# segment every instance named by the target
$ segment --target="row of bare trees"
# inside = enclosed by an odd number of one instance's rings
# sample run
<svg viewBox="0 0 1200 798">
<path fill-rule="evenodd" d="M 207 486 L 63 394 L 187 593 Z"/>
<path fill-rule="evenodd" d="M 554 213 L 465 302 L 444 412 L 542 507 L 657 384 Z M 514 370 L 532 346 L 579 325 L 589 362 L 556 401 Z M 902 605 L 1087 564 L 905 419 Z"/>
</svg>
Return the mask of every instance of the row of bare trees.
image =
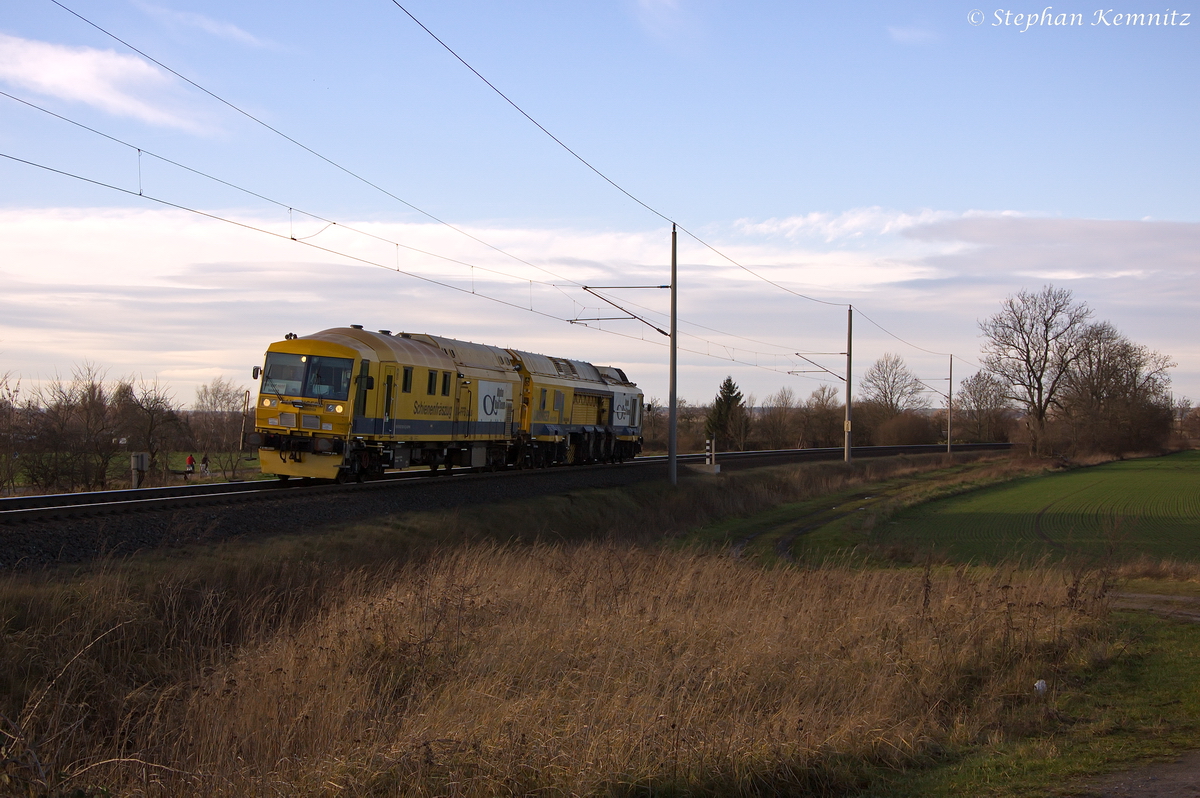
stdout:
<svg viewBox="0 0 1200 798">
<path fill-rule="evenodd" d="M 211 463 L 227 478 L 237 478 L 245 393 L 230 381 L 219 377 L 200 389 L 197 401 L 189 410 L 176 401 L 171 390 L 158 380 L 128 379 L 109 380 L 98 366 L 87 362 L 75 369 L 70 379 L 56 378 L 23 392 L 19 379 L 10 374 L 0 375 L 0 491 L 10 492 L 21 486 L 40 492 L 104 489 L 128 476 L 128 453 L 141 451 L 150 454 L 150 479 L 163 484 L 171 478 L 167 454 L 173 451 L 192 451 L 209 454 Z"/>
<path fill-rule="evenodd" d="M 1025 441 L 1036 454 L 1123 453 L 1161 448 L 1173 434 L 1188 438 L 1200 438 L 1200 412 L 1185 399 L 1175 403 L 1171 395 L 1169 370 L 1176 364 L 1167 356 L 1130 340 L 1109 322 L 1092 322 L 1093 311 L 1066 290 L 1047 286 L 1037 293 L 1022 291 L 1003 300 L 1000 311 L 979 324 L 984 340 L 982 369 L 961 381 L 954 391 L 952 415 L 948 420 L 945 394 L 922 382 L 897 354 L 886 353 L 864 372 L 853 407 L 854 441 L 857 445 L 930 444 L 946 441 L 948 433 L 958 442 Z M 679 443 L 682 451 L 699 451 L 707 439 L 716 439 L 719 448 L 737 450 L 794 447 L 832 447 L 842 444 L 844 407 L 832 385 L 822 385 L 803 402 L 786 386 L 755 407 L 754 396 L 744 397 L 731 377 L 726 377 L 710 405 L 679 404 Z M 649 450 L 666 448 L 666 417 L 660 402 L 650 401 L 644 431 Z"/>
<path fill-rule="evenodd" d="M 1046 286 L 1039 292 L 1022 291 L 1003 300 L 1000 311 L 979 324 L 985 340 L 982 363 L 987 372 L 995 379 L 999 396 L 1019 409 L 1031 452 L 1041 454 L 1095 451 L 1117 454 L 1160 447 L 1177 428 L 1176 408 L 1171 395 L 1169 369 L 1176 365 L 1170 357 L 1132 341 L 1106 321 L 1092 322 L 1093 311 L 1083 302 L 1075 300 L 1070 290 Z"/>
<path fill-rule="evenodd" d="M 718 448 L 736 450 L 829 447 L 841 445 L 843 438 L 843 406 L 834 387 L 821 385 L 802 401 L 790 387 L 784 387 L 757 404 L 754 396 L 744 396 L 730 376 L 723 382 L 713 403 L 705 405 L 680 400 L 678 411 L 678 436 L 680 451 L 701 451 L 707 438 L 716 438 Z M 665 406 L 658 399 L 647 401 L 643 430 L 647 450 L 665 450 L 667 444 L 667 415 Z"/>
</svg>

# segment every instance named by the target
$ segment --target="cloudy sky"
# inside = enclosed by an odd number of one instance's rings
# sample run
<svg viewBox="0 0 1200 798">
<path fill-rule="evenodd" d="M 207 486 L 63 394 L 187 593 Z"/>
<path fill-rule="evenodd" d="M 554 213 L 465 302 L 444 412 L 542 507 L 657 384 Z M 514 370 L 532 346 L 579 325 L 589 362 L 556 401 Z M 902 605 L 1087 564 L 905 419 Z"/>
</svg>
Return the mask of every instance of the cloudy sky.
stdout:
<svg viewBox="0 0 1200 798">
<path fill-rule="evenodd" d="M 653 397 L 666 395 L 666 290 L 608 289 L 606 295 L 652 324 L 629 320 L 579 287 L 663 284 L 669 280 L 670 218 L 698 237 L 680 235 L 681 396 L 706 401 L 727 373 L 759 398 L 787 384 L 803 396 L 822 383 L 791 353 L 844 351 L 847 302 L 855 305 L 855 381 L 875 357 L 893 351 L 940 388 L 953 352 L 956 382 L 978 363 L 978 326 L 1008 294 L 1049 284 L 1067 288 L 1131 337 L 1175 358 L 1175 392 L 1200 401 L 1200 200 L 1196 141 L 1200 139 L 1200 7 L 987 6 L 946 2 L 833 3 L 648 0 L 573 3 L 400 0 L 405 9 L 549 131 L 637 201 L 589 169 L 489 88 L 391 0 L 285 4 L 176 0 L 28 0 L 0 11 L 0 370 L 32 384 L 91 360 L 115 376 L 161 377 L 189 402 L 197 385 L 222 374 L 244 384 L 270 341 L 344 324 L 427 332 L 623 366 Z M 837 355 L 810 356 L 837 372 Z"/>
</svg>

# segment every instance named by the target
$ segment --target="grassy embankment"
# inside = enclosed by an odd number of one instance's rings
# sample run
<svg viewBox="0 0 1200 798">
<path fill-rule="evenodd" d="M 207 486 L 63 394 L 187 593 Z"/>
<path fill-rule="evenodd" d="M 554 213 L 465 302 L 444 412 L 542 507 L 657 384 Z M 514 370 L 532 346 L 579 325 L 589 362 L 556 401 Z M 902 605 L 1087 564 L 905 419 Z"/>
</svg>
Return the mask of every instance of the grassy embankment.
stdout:
<svg viewBox="0 0 1200 798">
<path fill-rule="evenodd" d="M 837 551 L 853 551 L 878 567 L 890 560 L 981 564 L 984 570 L 1004 562 L 1056 564 L 1065 576 L 1101 566 L 1109 569 L 1123 592 L 1200 596 L 1200 453 L 1194 451 L 1021 478 L 934 501 L 921 500 L 953 489 L 952 481 L 933 475 L 890 481 L 776 509 L 750 519 L 732 519 L 700 532 L 708 541 L 743 542 L 748 553 L 814 562 Z M 1200 630 L 1191 622 L 1159 620 L 1139 613 L 1117 613 L 1112 621 L 1112 634 L 1122 641 L 1120 656 L 1051 682 L 1050 725 L 1030 732 L 1002 734 L 954 753 L 942 766 L 900 776 L 887 792 L 898 795 L 1023 795 L 1072 794 L 1079 778 L 1200 746 Z"/>
<path fill-rule="evenodd" d="M 898 503 L 1006 478 L 1020 468 L 1003 460 L 942 467 L 937 457 L 841 465 L 817 464 L 685 481 L 677 493 L 657 485 L 544 499 L 533 503 L 398 518 L 337 533 L 245 542 L 59 574 L 8 576 L 0 585 L 0 707 L 7 786 L 49 794 L 106 788 L 120 793 L 425 795 L 568 794 L 846 794 L 905 790 L 896 777 L 1059 732 L 1070 706 L 1068 685 L 1090 684 L 1135 662 L 1129 638 L 1105 622 L 1103 573 L 1011 568 L 852 568 L 847 562 L 800 567 L 659 543 L 707 525 L 703 542 L 719 537 L 712 524 L 887 481 Z M 1038 700 L 1029 687 L 1039 677 L 1053 685 L 1047 699 Z"/>
</svg>

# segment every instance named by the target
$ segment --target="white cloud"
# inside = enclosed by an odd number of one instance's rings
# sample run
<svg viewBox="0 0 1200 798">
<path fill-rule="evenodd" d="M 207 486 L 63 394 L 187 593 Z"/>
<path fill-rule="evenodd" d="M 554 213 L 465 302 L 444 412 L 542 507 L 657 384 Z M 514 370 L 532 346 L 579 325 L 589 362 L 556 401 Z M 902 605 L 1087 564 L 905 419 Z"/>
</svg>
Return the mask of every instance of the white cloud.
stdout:
<svg viewBox="0 0 1200 798">
<path fill-rule="evenodd" d="M 189 401 L 194 387 L 219 373 L 242 381 L 267 344 L 288 332 L 304 333 L 347 324 L 439 334 L 624 366 L 651 395 L 666 395 L 665 351 L 658 333 L 627 320 L 604 323 L 623 337 L 602 334 L 470 295 L 470 289 L 560 317 L 620 315 L 577 289 L 536 285 L 528 280 L 560 281 L 436 225 L 364 222 L 354 225 L 371 233 L 514 275 L 506 280 L 448 262 L 400 251 L 399 267 L 450 282 L 464 293 L 177 211 L 116 209 L 0 210 L 0 373 L 12 370 L 30 379 L 69 371 L 85 358 L 107 366 L 112 374 L 158 374 L 170 380 L 180 397 Z M 945 358 L 908 349 L 867 322 L 866 316 L 917 345 L 975 360 L 978 320 L 994 312 L 1003 296 L 1050 281 L 1067 286 L 1133 338 L 1171 355 L 1182 364 L 1174 371 L 1176 392 L 1200 398 L 1200 348 L 1193 333 L 1200 306 L 1194 279 L 1200 265 L 1200 224 L 1055 219 L 926 210 L 907 214 L 872 208 L 758 223 L 742 220 L 729 233 L 708 235 L 721 250 L 779 284 L 834 302 L 852 302 L 866 315 L 855 322 L 856 363 L 863 368 L 885 351 L 901 352 L 912 367 L 933 377 L 945 369 Z M 681 395 L 705 401 L 726 373 L 760 397 L 787 383 L 806 394 L 816 383 L 721 360 L 734 347 L 738 358 L 773 366 L 770 347 L 704 330 L 699 325 L 809 351 L 840 351 L 844 346 L 845 309 L 810 303 L 772 288 L 708 250 L 680 238 L 680 305 L 682 345 L 716 357 L 681 354 Z M 470 232 L 562 277 L 586 283 L 655 284 L 665 283 L 667 243 L 659 233 L 493 228 Z M 396 247 L 346 232 L 340 224 L 308 240 L 395 268 Z M 668 291 L 610 291 L 660 325 L 668 306 Z M 237 218 L 288 235 L 287 216 Z M 296 220 L 295 235 L 312 235 L 321 226 Z"/>
<path fill-rule="evenodd" d="M 896 42 L 904 44 L 922 44 L 937 40 L 938 38 L 937 34 L 929 29 L 913 26 L 907 26 L 899 27 L 890 25 L 887 29 L 890 37 Z"/>
<path fill-rule="evenodd" d="M 274 43 L 256 36 L 231 23 L 221 21 L 193 12 L 178 11 L 147 3 L 137 2 L 136 5 L 145 12 L 170 25 L 187 27 L 200 30 L 214 36 L 244 45 L 259 48 L 276 48 Z"/>
<path fill-rule="evenodd" d="M 633 14 L 644 31 L 677 53 L 694 57 L 704 52 L 703 44 L 706 39 L 709 0 L 628 0 L 633 8 Z"/>
<path fill-rule="evenodd" d="M 200 125 L 186 115 L 164 108 L 163 97 L 171 82 L 166 73 L 138 57 L 107 50 L 69 46 L 19 38 L 0 33 L 0 81 L 47 96 L 89 105 L 111 114 L 136 118 L 153 125 L 200 131 Z M 147 95 L 159 98 L 157 103 L 147 99 Z"/>
<path fill-rule="evenodd" d="M 783 236 L 789 239 L 812 238 L 821 240 L 827 243 L 893 234 L 918 225 L 926 225 L 937 221 L 961 218 L 961 214 L 925 209 L 914 212 L 899 212 L 876 206 L 853 209 L 835 214 L 824 212 L 813 212 L 805 215 L 760 221 L 740 220 L 736 223 L 737 228 L 746 235 L 765 236 Z"/>
</svg>

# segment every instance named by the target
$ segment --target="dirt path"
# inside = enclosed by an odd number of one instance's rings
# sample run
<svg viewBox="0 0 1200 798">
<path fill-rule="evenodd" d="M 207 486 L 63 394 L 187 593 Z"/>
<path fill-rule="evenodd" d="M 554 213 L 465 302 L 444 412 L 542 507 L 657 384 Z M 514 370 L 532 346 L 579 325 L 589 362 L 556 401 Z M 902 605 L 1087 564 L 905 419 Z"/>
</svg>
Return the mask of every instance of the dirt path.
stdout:
<svg viewBox="0 0 1200 798">
<path fill-rule="evenodd" d="M 774 552 L 780 559 L 790 562 L 795 561 L 791 551 L 792 546 L 801 535 L 847 517 L 866 508 L 859 503 L 880 498 L 869 491 L 864 491 L 845 498 L 839 504 L 792 519 L 783 524 L 772 524 L 737 539 L 730 548 L 731 555 L 736 558 L 743 556 L 747 547 L 757 539 L 766 535 L 780 535 L 774 544 Z"/>
<path fill-rule="evenodd" d="M 1131 796 L 1142 798 L 1200 798 L 1200 751 L 1191 751 L 1170 762 L 1156 762 L 1136 769 L 1086 781 L 1076 787 L 1071 794 L 1080 798 L 1127 798 Z M 1200 598 L 1150 594 L 1114 593 L 1112 604 L 1113 609 L 1145 611 L 1161 617 L 1200 624 Z"/>
<path fill-rule="evenodd" d="M 1115 774 L 1081 785 L 1074 794 L 1079 798 L 1127 798 L 1134 795 L 1140 798 L 1192 798 L 1200 795 L 1200 751 L 1193 751 L 1172 762 L 1156 763 L 1123 773 Z"/>
</svg>

